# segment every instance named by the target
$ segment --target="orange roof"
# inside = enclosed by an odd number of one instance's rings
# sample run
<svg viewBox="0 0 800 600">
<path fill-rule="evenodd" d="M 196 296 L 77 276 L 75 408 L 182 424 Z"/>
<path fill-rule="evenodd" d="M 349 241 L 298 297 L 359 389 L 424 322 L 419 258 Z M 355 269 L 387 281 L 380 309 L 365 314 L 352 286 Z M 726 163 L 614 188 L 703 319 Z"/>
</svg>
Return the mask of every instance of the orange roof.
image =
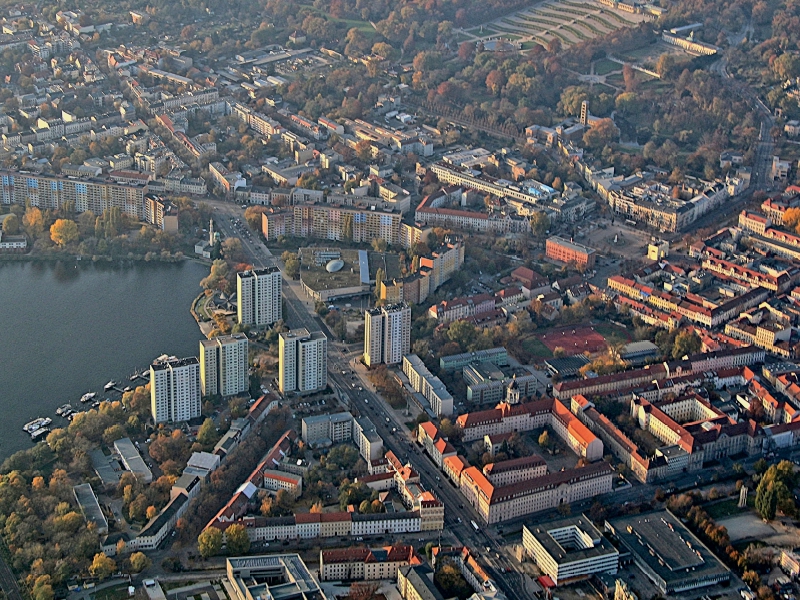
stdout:
<svg viewBox="0 0 800 600">
<path fill-rule="evenodd" d="M 428 421 L 420 424 L 419 427 L 422 431 L 424 431 L 427 436 L 432 439 L 436 439 L 439 434 L 438 430 L 434 423 Z"/>
</svg>

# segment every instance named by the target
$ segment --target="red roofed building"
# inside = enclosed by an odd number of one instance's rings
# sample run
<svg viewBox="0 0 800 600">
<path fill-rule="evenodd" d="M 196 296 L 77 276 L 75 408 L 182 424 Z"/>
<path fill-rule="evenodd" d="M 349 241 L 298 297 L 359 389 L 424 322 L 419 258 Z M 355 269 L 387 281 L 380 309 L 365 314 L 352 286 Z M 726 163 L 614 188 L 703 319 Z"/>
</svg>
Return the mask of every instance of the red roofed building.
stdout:
<svg viewBox="0 0 800 600">
<path fill-rule="evenodd" d="M 487 435 L 494 435 L 518 431 L 528 431 L 546 426 L 551 427 L 556 434 L 567 443 L 574 452 L 590 461 L 600 460 L 603 455 L 603 443 L 575 418 L 566 407 L 557 400 L 551 398 L 515 405 L 501 403 L 495 409 L 464 414 L 457 417 L 456 424 L 463 430 L 463 440 L 467 442 L 482 438 Z"/>
<path fill-rule="evenodd" d="M 319 573 L 321 581 L 363 581 L 395 579 L 399 568 L 410 565 L 418 565 L 423 563 L 411 545 L 398 545 L 372 549 L 355 547 L 324 550 L 320 551 L 320 566 Z"/>
</svg>

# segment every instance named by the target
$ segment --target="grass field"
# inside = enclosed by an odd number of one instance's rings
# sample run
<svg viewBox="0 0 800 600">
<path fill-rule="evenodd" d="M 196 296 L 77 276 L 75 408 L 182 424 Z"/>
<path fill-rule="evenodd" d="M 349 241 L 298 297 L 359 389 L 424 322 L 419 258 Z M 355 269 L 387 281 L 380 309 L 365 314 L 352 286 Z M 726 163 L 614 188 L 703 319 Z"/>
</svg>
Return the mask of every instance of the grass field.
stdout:
<svg viewBox="0 0 800 600">
<path fill-rule="evenodd" d="M 607 322 L 601 322 L 594 325 L 594 330 L 607 339 L 616 336 L 628 341 L 633 340 L 627 329 L 618 326 Z"/>
<path fill-rule="evenodd" d="M 711 518 L 716 520 L 738 514 L 747 509 L 740 509 L 738 506 L 738 498 L 732 498 L 724 501 L 706 505 L 703 506 L 704 510 L 708 513 Z"/>
<path fill-rule="evenodd" d="M 92 595 L 95 600 L 124 600 L 129 598 L 128 591 L 128 584 L 127 583 L 117 586 L 103 589 Z"/>
<path fill-rule="evenodd" d="M 522 346 L 524 350 L 533 356 L 544 358 L 551 358 L 553 355 L 549 348 L 542 343 L 537 337 L 532 337 L 522 341 Z"/>
<path fill-rule="evenodd" d="M 595 73 L 598 75 L 606 75 L 611 72 L 621 70 L 622 65 L 613 61 L 604 58 L 599 60 L 595 62 Z"/>
</svg>

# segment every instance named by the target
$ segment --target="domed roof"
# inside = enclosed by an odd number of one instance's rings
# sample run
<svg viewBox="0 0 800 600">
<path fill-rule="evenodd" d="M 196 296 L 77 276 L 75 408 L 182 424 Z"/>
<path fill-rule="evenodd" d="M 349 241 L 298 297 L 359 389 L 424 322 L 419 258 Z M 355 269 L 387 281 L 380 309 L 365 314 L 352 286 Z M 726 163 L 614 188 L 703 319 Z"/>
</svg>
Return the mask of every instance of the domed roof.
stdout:
<svg viewBox="0 0 800 600">
<path fill-rule="evenodd" d="M 327 272 L 332 273 L 337 272 L 342 269 L 344 265 L 344 261 L 340 259 L 334 259 L 329 262 L 326 266 Z"/>
</svg>

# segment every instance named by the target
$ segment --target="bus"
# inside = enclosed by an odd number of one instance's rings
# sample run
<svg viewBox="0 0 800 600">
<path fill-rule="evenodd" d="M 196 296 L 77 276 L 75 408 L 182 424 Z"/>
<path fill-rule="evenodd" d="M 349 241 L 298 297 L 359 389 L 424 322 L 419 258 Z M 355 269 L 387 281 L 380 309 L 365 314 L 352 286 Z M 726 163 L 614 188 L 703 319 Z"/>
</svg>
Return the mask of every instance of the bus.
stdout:
<svg viewBox="0 0 800 600">
<path fill-rule="evenodd" d="M 475 530 L 477 532 L 481 530 L 474 520 L 471 520 L 470 522 L 472 526 Z"/>
</svg>

